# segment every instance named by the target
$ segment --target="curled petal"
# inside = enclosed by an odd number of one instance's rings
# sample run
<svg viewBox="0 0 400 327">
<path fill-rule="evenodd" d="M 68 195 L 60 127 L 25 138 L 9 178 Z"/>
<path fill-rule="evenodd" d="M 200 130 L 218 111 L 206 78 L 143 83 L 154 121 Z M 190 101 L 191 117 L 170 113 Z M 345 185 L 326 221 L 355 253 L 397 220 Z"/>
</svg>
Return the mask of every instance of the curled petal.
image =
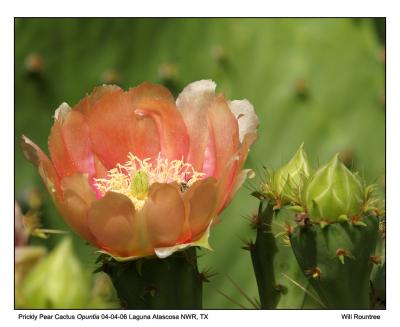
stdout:
<svg viewBox="0 0 400 327">
<path fill-rule="evenodd" d="M 59 121 L 62 124 L 65 120 L 67 116 L 71 110 L 70 106 L 66 103 L 64 101 L 56 110 L 54 116 L 55 120 Z"/>
<path fill-rule="evenodd" d="M 219 95 L 212 102 L 208 110 L 208 120 L 210 133 L 207 148 L 212 154 L 209 160 L 213 160 L 211 165 L 208 160 L 204 160 L 203 168 L 205 168 L 204 172 L 209 176 L 213 176 L 218 179 L 224 174 L 226 164 L 236 152 L 239 144 L 238 129 L 238 124 L 227 103 L 223 96 Z M 210 167 L 214 168 L 211 171 Z"/>
<path fill-rule="evenodd" d="M 186 160 L 189 144 L 189 139 L 186 126 L 184 122 L 181 114 L 176 107 L 172 96 L 167 89 L 161 86 L 148 83 L 143 83 L 137 87 L 129 90 L 130 101 L 136 115 L 143 118 L 149 117 L 155 122 L 158 133 L 160 148 L 162 156 L 172 160 L 185 158 Z"/>
<path fill-rule="evenodd" d="M 48 145 L 51 158 L 58 175 L 62 178 L 66 176 L 70 176 L 77 172 L 77 168 L 71 159 L 63 138 L 62 127 L 61 122 L 55 121 L 50 133 L 48 141 Z"/>
<path fill-rule="evenodd" d="M 197 111 L 202 109 L 202 107 L 206 107 L 209 102 L 213 99 L 215 95 L 216 83 L 211 80 L 200 80 L 191 83 L 187 85 L 179 95 L 176 101 L 177 106 L 182 112 L 189 111 Z"/>
<path fill-rule="evenodd" d="M 115 256 L 123 257 L 127 257 L 146 253 L 150 253 L 150 248 L 144 234 L 140 232 L 141 227 L 132 202 L 124 195 L 112 192 L 108 192 L 102 199 L 93 203 L 88 215 L 88 225 L 90 230 L 94 236 L 98 245 L 104 250 Z"/>
<path fill-rule="evenodd" d="M 141 214 L 146 223 L 148 236 L 151 242 L 154 247 L 161 247 L 175 245 L 183 232 L 185 217 L 185 207 L 178 188 L 173 185 L 168 184 L 154 183 L 150 188 L 148 198 L 145 205 L 142 210 Z"/>
<path fill-rule="evenodd" d="M 229 102 L 229 107 L 234 115 L 238 122 L 239 128 L 239 138 L 241 143 L 242 143 L 245 135 L 251 133 L 256 133 L 259 124 L 259 120 L 255 112 L 252 104 L 247 100 L 235 100 Z"/>
<path fill-rule="evenodd" d="M 87 225 L 88 221 L 88 213 L 91 206 L 96 199 L 96 197 L 88 181 L 87 175 L 79 173 L 62 179 L 61 185 L 63 192 L 63 199 L 55 203 L 64 217 L 69 226 L 81 236 L 96 246 L 95 240 Z"/>
<path fill-rule="evenodd" d="M 190 144 L 188 157 L 188 161 L 198 170 L 202 169 L 205 156 L 205 152 L 209 136 L 207 116 L 208 108 L 215 97 L 215 92 L 216 84 L 210 80 L 201 80 L 192 83 L 185 87 L 183 91 L 179 95 L 176 101 L 178 109 L 181 113 L 186 124 L 190 139 Z"/>
<path fill-rule="evenodd" d="M 62 196 L 60 187 L 60 183 L 59 178 L 55 169 L 53 165 L 49 159 L 37 145 L 28 138 L 23 135 L 21 141 L 21 145 L 25 158 L 36 166 L 43 181 L 49 192 L 54 199 Z"/>
<path fill-rule="evenodd" d="M 196 182 L 195 182 L 184 195 L 184 199 L 189 209 L 189 223 L 192 234 L 192 239 L 195 240 L 202 235 L 209 225 L 211 220 L 216 216 L 217 203 L 218 197 L 217 181 L 214 178 L 210 177 Z"/>
</svg>

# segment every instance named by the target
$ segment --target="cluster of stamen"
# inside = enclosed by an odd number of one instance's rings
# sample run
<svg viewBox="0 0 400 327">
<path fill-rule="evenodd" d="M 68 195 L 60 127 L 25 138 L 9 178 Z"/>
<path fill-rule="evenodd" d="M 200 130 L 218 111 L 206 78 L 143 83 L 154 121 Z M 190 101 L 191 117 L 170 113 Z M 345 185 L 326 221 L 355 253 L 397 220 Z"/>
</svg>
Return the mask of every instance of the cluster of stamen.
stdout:
<svg viewBox="0 0 400 327">
<path fill-rule="evenodd" d="M 152 163 L 151 158 L 141 159 L 129 152 L 127 163 L 121 164 L 117 164 L 115 168 L 109 170 L 106 177 L 95 179 L 95 186 L 103 196 L 110 191 L 123 194 L 130 198 L 134 205 L 136 210 L 140 210 L 143 207 L 146 200 L 149 187 L 154 183 L 171 183 L 175 182 L 179 185 L 182 192 L 186 191 L 192 184 L 198 180 L 203 178 L 205 174 L 196 171 L 192 165 L 181 160 L 173 160 L 171 161 L 166 158 L 162 158 L 160 153 Z"/>
</svg>

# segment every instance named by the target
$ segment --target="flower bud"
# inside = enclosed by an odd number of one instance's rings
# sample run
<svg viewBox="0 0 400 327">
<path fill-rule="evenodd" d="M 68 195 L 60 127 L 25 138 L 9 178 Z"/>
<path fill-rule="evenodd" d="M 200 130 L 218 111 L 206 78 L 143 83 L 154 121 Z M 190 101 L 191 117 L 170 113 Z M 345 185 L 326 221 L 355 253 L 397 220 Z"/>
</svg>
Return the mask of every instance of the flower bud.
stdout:
<svg viewBox="0 0 400 327">
<path fill-rule="evenodd" d="M 281 198 L 283 203 L 288 202 L 298 202 L 298 196 L 303 186 L 304 182 L 310 175 L 311 169 L 303 144 L 301 144 L 299 148 L 295 154 L 290 161 L 276 171 L 273 176 L 272 183 L 272 187 L 275 193 Z"/>
<path fill-rule="evenodd" d="M 336 222 L 343 221 L 344 217 L 353 217 L 360 214 L 364 201 L 364 190 L 361 182 L 359 178 L 349 170 L 346 167 L 339 159 L 338 153 L 326 165 L 322 167 L 311 177 L 306 186 L 304 192 L 304 200 L 310 219 L 317 222 Z"/>
<path fill-rule="evenodd" d="M 90 287 L 89 280 L 73 252 L 71 239 L 65 238 L 48 256 L 43 259 L 28 273 L 23 282 L 21 292 L 24 300 L 23 307 L 28 308 L 38 308 L 42 309 L 47 308 L 68 309 L 84 307 L 88 300 Z"/>
</svg>

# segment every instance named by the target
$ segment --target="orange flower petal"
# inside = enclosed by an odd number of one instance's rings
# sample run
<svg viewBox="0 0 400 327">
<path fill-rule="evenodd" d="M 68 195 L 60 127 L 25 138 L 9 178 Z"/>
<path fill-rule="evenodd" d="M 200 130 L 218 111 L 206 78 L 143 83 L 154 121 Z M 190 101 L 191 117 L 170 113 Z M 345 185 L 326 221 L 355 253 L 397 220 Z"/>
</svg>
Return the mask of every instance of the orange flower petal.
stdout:
<svg viewBox="0 0 400 327">
<path fill-rule="evenodd" d="M 62 179 L 61 185 L 64 195 L 62 200 L 56 202 L 56 205 L 70 227 L 74 230 L 81 236 L 96 246 L 95 240 L 87 225 L 88 221 L 88 213 L 92 204 L 96 199 L 95 195 L 90 186 L 86 175 L 78 173 Z"/>
<path fill-rule="evenodd" d="M 186 159 L 189 146 L 189 139 L 186 126 L 180 113 L 176 107 L 172 96 L 167 89 L 159 85 L 144 83 L 135 88 L 129 90 L 130 100 L 135 113 L 144 119 L 148 117 L 154 121 L 157 127 L 158 135 L 160 142 L 160 149 L 162 156 L 171 160 L 178 159 Z"/>
<path fill-rule="evenodd" d="M 85 115 L 90 111 L 101 98 L 107 94 L 122 92 L 122 89 L 116 85 L 102 85 L 104 86 L 99 86 L 95 88 L 94 89 L 91 93 L 80 101 L 74 108 L 74 110 L 76 110 L 80 112 Z"/>
<path fill-rule="evenodd" d="M 133 204 L 129 198 L 121 194 L 113 192 L 109 192 L 100 200 L 94 202 L 89 212 L 88 219 L 88 223 L 90 230 L 93 234 L 99 246 L 104 250 L 115 256 L 124 257 L 138 255 L 142 255 L 146 253 L 150 254 L 151 250 L 145 236 L 141 231 L 141 225 L 137 218 Z"/>
<path fill-rule="evenodd" d="M 160 142 L 157 127 L 155 123 L 151 117 L 143 117 L 142 115 L 136 114 L 130 102 L 128 94 L 122 92 L 106 93 L 87 114 L 87 119 L 90 130 L 93 149 L 97 156 L 107 169 L 114 168 L 117 163 L 124 163 L 127 159 L 129 151 L 142 159 L 149 157 L 157 157 L 160 150 Z"/>
<path fill-rule="evenodd" d="M 133 106 L 135 106 L 142 101 L 148 99 L 154 99 L 163 100 L 175 104 L 174 98 L 168 89 L 162 85 L 149 83 L 150 82 L 143 82 L 143 83 L 133 88 L 130 88 L 128 92 L 130 93 L 131 98 Z"/>
<path fill-rule="evenodd" d="M 192 240 L 195 240 L 202 235 L 209 225 L 212 219 L 216 216 L 216 212 L 218 196 L 217 182 L 214 178 L 210 177 L 203 180 L 198 181 L 193 184 L 184 195 L 184 201 L 188 204 L 189 212 L 189 222 L 192 234 Z"/>
<path fill-rule="evenodd" d="M 181 235 L 182 235 L 185 221 L 185 206 L 179 191 L 178 187 L 168 184 L 155 183 L 151 185 L 148 198 L 141 212 L 141 214 L 146 223 L 148 235 L 152 243 L 153 247 L 162 247 L 175 245 Z"/>
<path fill-rule="evenodd" d="M 63 138 L 62 127 L 61 123 L 59 121 L 55 121 L 50 133 L 48 141 L 48 146 L 51 158 L 58 175 L 62 178 L 66 176 L 70 176 L 77 172 L 77 169 L 71 159 Z"/>
<path fill-rule="evenodd" d="M 70 158 L 75 167 L 78 172 L 87 173 L 91 179 L 95 174 L 95 170 L 93 154 L 90 137 L 90 131 L 83 115 L 79 111 L 73 110 L 67 115 L 62 126 L 62 131 L 64 143 Z"/>
<path fill-rule="evenodd" d="M 59 178 L 55 169 L 52 163 L 43 151 L 33 142 L 28 138 L 23 135 L 21 142 L 21 146 L 26 159 L 38 167 L 39 173 L 42 179 L 50 194 L 53 198 L 62 196 L 60 187 L 60 183 Z"/>
</svg>

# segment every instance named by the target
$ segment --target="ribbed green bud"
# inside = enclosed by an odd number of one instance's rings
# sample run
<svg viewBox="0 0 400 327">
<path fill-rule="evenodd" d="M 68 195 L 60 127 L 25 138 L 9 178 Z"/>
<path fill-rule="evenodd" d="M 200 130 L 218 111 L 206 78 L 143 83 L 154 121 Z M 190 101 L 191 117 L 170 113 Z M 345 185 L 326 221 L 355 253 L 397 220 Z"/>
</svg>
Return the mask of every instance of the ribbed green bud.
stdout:
<svg viewBox="0 0 400 327">
<path fill-rule="evenodd" d="M 305 180 L 309 177 L 311 173 L 311 168 L 307 156 L 306 152 L 304 150 L 304 144 L 301 144 L 299 148 L 289 162 L 280 168 L 274 173 L 273 180 L 273 186 L 274 193 L 279 195 L 283 202 L 290 202 L 292 201 L 297 202 L 298 195 L 303 186 Z"/>
<path fill-rule="evenodd" d="M 138 171 L 132 176 L 131 187 L 131 192 L 133 196 L 140 200 L 143 200 L 147 198 L 149 187 L 149 181 L 147 173 L 143 171 Z"/>
<path fill-rule="evenodd" d="M 346 167 L 339 159 L 337 153 L 327 164 L 319 169 L 309 180 L 304 190 L 304 200 L 310 219 L 317 222 L 336 222 L 343 221 L 344 217 L 352 217 L 360 214 L 364 200 L 364 190 L 361 182 L 359 178 L 349 170 Z"/>
</svg>

